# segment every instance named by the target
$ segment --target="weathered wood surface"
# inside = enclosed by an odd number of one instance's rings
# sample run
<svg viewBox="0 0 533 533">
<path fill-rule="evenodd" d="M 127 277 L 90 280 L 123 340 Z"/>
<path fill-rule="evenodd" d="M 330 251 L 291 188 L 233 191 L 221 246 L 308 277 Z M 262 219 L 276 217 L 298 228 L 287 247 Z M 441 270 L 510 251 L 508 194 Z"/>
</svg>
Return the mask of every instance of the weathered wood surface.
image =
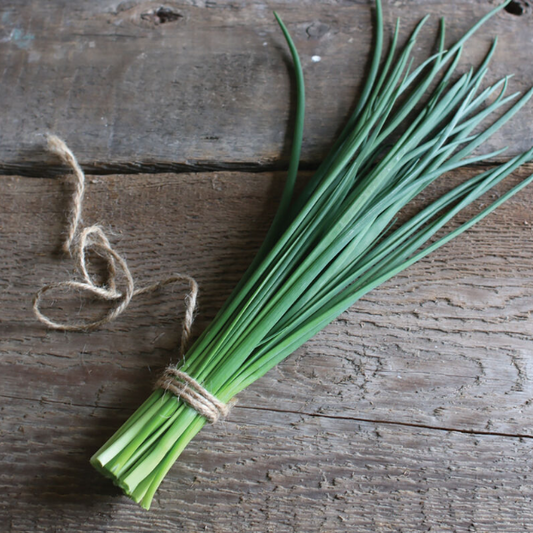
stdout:
<svg viewBox="0 0 533 533">
<path fill-rule="evenodd" d="M 37 174 L 42 171 L 42 150 L 42 134 L 51 131 L 65 138 L 88 170 L 99 172 L 204 169 L 257 169 L 285 167 L 288 155 L 287 132 L 290 115 L 290 80 L 286 49 L 271 12 L 276 8 L 287 24 L 301 53 L 307 81 L 308 107 L 303 155 L 304 164 L 315 165 L 324 153 L 354 103 L 366 71 L 374 31 L 369 1 L 288 1 L 181 0 L 164 3 L 132 0 L 75 1 L 4 0 L 0 6 L 0 55 L 2 127 L 0 142 L 0 171 Z M 501 11 L 471 41 L 463 54 L 463 68 L 482 59 L 496 33 L 501 37 L 489 80 L 514 72 L 511 89 L 523 91 L 533 85 L 532 52 L 533 17 L 527 3 L 517 0 L 525 8 L 521 16 Z M 389 33 L 397 16 L 402 17 L 402 41 L 426 12 L 433 15 L 416 51 L 416 59 L 425 59 L 434 46 L 438 17 L 445 16 L 448 22 L 448 40 L 452 43 L 495 4 L 487 0 L 385 1 L 385 21 Z M 510 145 L 509 156 L 530 147 L 533 106 L 528 107 L 489 143 L 488 149 Z"/>
<path fill-rule="evenodd" d="M 178 461 L 159 491 L 150 514 L 140 510 L 89 467 L 88 458 L 113 433 L 149 392 L 156 373 L 176 355 L 184 289 L 177 287 L 137 299 L 120 319 L 92 334 L 66 334 L 47 331 L 32 317 L 31 296 L 43 283 L 70 278 L 73 264 L 58 253 L 69 188 L 61 180 L 0 177 L 0 531 L 51 531 L 376 532 L 452 531 L 509 532 L 533 531 L 532 499 L 533 387 L 533 290 L 532 189 L 525 191 L 468 234 L 375 291 L 243 394 L 227 422 L 203 430 Z M 2 128 L 0 135 L 0 172 L 44 176 L 59 170 L 56 160 L 42 155 L 42 133 L 52 131 L 64 137 L 88 170 L 96 174 L 126 172 L 138 175 L 90 176 L 84 220 L 104 223 L 141 285 L 177 271 L 193 274 L 202 285 L 197 333 L 208 323 L 242 273 L 268 226 L 283 175 L 270 173 L 139 174 L 143 171 L 265 169 L 286 167 L 291 113 L 290 69 L 285 46 L 270 12 L 276 8 L 288 26 L 300 51 L 306 73 L 308 108 L 303 155 L 304 165 L 316 166 L 355 100 L 367 67 L 372 38 L 372 12 L 367 1 L 175 1 L 167 3 L 113 0 L 1 1 L 0 53 Z M 533 84 L 531 62 L 533 23 L 529 4 L 516 0 L 524 9 L 520 15 L 502 11 L 474 37 L 463 55 L 463 66 L 480 61 L 495 34 L 501 36 L 489 81 L 514 71 L 511 88 L 523 91 Z M 421 39 L 416 58 L 426 58 L 440 14 L 449 22 L 448 39 L 451 43 L 495 4 L 487 0 L 386 2 L 385 19 L 389 31 L 396 16 L 402 16 L 402 40 L 425 13 L 434 15 Z M 530 146 L 533 111 L 528 107 L 486 145 L 488 149 L 511 145 L 506 157 Z M 87 316 L 102 308 L 78 295 L 56 295 L 52 312 L 57 318 Z M 470 174 L 458 172 L 454 181 Z"/>
<path fill-rule="evenodd" d="M 182 291 L 171 289 L 137 299 L 121 318 L 94 333 L 67 334 L 45 330 L 31 313 L 31 296 L 42 283 L 70 278 L 72 263 L 57 254 L 69 189 L 61 180 L 0 177 L 0 271 L 1 391 L 0 522 L 7 531 L 211 531 L 334 532 L 445 531 L 512 532 L 533 531 L 532 501 L 533 391 L 533 325 L 530 315 L 533 304 L 532 188 L 522 193 L 467 234 L 372 293 L 243 394 L 228 420 L 202 431 L 176 465 L 158 493 L 151 513 L 146 513 L 124 497 L 88 465 L 88 458 L 148 394 L 155 372 L 173 358 L 178 339 Z M 101 223 L 112 232 L 115 245 L 125 255 L 140 285 L 179 270 L 196 276 L 202 288 L 197 330 L 201 330 L 228 294 L 258 246 L 280 190 L 281 174 L 210 173 L 89 177 L 84 221 Z M 77 296 L 56 296 L 54 317 L 86 315 L 96 307 Z M 452 181 L 471 175 L 463 170 Z M 532 172 L 531 165 L 513 179 Z"/>
</svg>

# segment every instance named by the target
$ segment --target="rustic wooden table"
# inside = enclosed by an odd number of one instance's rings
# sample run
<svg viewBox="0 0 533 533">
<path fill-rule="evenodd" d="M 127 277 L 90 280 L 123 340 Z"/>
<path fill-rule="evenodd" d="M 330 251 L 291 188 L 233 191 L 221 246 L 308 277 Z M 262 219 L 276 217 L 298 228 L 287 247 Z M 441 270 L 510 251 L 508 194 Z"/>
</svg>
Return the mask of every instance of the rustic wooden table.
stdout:
<svg viewBox="0 0 533 533">
<path fill-rule="evenodd" d="M 260 243 L 279 197 L 289 148 L 287 132 L 291 119 L 290 61 L 271 12 L 274 7 L 285 20 L 301 52 L 309 93 L 302 166 L 310 171 L 323 156 L 357 95 L 372 41 L 372 10 L 366 1 L 270 0 L 180 0 L 167 3 L 107 0 L 1 1 L 0 55 L 2 122 L 0 153 L 0 284 L 1 378 L 0 530 L 18 532 L 210 531 L 215 532 L 512 532 L 533 531 L 533 339 L 533 216 L 533 188 L 529 188 L 467 234 L 372 293 L 243 394 L 228 420 L 203 430 L 185 452 L 159 490 L 150 513 L 139 508 L 90 467 L 89 458 L 146 397 L 156 372 L 176 356 L 184 286 L 138 298 L 119 319 L 95 332 L 68 334 L 46 330 L 31 314 L 31 296 L 44 283 L 71 277 L 73 264 L 58 253 L 70 189 L 56 160 L 42 151 L 42 133 L 55 132 L 67 141 L 88 173 L 84 221 L 104 224 L 141 285 L 177 271 L 195 275 L 201 286 L 200 310 L 194 330 L 201 331 L 228 295 Z M 520 91 L 532 85 L 533 19 L 527 3 L 519 1 L 490 21 L 464 51 L 463 65 L 481 60 L 496 32 L 501 37 L 489 79 L 515 72 L 512 87 Z M 447 17 L 451 42 L 492 6 L 486 0 L 385 1 L 385 22 L 389 31 L 396 16 L 402 16 L 402 39 L 426 12 Z M 488 149 L 510 145 L 504 159 L 530 146 L 532 140 L 533 108 L 532 104 L 488 143 Z M 56 317 L 92 313 L 96 305 L 73 295 L 56 297 L 54 311 Z M 438 16 L 433 16 L 416 52 L 421 59 L 433 45 Z M 463 170 L 445 179 L 442 188 L 473 173 Z M 515 174 L 515 181 L 533 171 L 532 165 Z"/>
</svg>

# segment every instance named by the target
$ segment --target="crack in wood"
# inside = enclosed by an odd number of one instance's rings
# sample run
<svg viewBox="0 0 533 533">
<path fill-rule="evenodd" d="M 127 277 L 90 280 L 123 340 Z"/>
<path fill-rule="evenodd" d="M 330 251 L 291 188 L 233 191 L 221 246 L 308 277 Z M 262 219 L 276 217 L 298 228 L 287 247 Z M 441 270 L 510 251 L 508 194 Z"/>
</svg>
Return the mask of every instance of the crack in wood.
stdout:
<svg viewBox="0 0 533 533">
<path fill-rule="evenodd" d="M 511 438 L 526 439 L 533 439 L 533 435 L 521 434 L 515 434 L 503 432 L 485 431 L 428 425 L 379 419 L 369 419 L 365 418 L 299 411 L 281 409 L 269 407 L 251 406 L 236 404 L 232 409 L 240 409 L 261 411 L 273 413 L 293 414 L 308 417 L 322 418 L 326 419 L 350 421 L 381 425 L 409 427 L 435 431 L 452 432 L 478 436 L 487 436 Z M 127 411 L 134 412 L 134 409 L 103 405 L 81 404 L 41 398 L 40 399 L 7 395 L 0 394 L 2 398 L 13 400 L 54 404 L 85 408 Z"/>
<path fill-rule="evenodd" d="M 370 419 L 348 416 L 344 416 L 319 413 L 311 413 L 300 411 L 296 411 L 277 409 L 270 407 L 266 408 L 254 406 L 246 406 L 238 404 L 234 407 L 239 407 L 245 409 L 250 409 L 263 411 L 276 412 L 288 414 L 296 414 L 306 416 L 339 420 L 351 421 L 394 426 L 410 427 L 437 431 L 452 432 L 460 433 L 479 436 L 494 436 L 510 438 L 533 439 L 533 435 L 521 434 L 514 434 L 502 432 L 494 432 L 456 428 L 437 426 L 433 426 L 425 424 L 418 424 L 410 422 L 391 421 L 380 419 Z"/>
</svg>

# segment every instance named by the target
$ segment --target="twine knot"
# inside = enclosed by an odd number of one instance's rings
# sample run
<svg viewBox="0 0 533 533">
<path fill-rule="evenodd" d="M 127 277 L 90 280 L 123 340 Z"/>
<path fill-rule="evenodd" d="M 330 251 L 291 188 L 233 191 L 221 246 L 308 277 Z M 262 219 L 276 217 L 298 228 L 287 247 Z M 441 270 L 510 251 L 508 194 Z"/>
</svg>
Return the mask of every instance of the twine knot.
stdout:
<svg viewBox="0 0 533 533">
<path fill-rule="evenodd" d="M 173 366 L 168 366 L 155 385 L 155 388 L 160 388 L 164 390 L 169 391 L 189 405 L 196 411 L 211 423 L 215 423 L 221 418 L 226 417 L 230 409 L 230 405 L 225 404 L 218 399 L 193 378 L 186 373 Z"/>
</svg>

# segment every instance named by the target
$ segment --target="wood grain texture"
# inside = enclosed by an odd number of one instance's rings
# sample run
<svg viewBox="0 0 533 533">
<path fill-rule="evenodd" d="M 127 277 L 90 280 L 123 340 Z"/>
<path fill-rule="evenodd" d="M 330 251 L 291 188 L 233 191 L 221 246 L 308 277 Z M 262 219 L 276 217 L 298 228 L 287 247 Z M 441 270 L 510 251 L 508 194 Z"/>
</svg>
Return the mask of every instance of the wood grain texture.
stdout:
<svg viewBox="0 0 533 533">
<path fill-rule="evenodd" d="M 0 520 L 6 531 L 177 531 L 368 532 L 411 531 L 506 532 L 533 531 L 532 502 L 533 385 L 532 334 L 533 283 L 532 188 L 525 190 L 476 228 L 372 293 L 243 394 L 228 421 L 202 431 L 176 465 L 158 493 L 152 512 L 146 513 L 125 498 L 88 466 L 88 459 L 147 395 L 156 372 L 172 359 L 178 342 L 182 292 L 177 288 L 137 299 L 120 319 L 92 334 L 47 332 L 31 315 L 31 297 L 40 284 L 69 278 L 72 264 L 58 253 L 69 187 L 63 180 L 0 177 L 0 336 L 1 415 Z M 195 325 L 198 334 L 216 312 L 252 257 L 270 220 L 284 175 L 278 174 L 217 173 L 90 177 L 84 218 L 87 223 L 100 222 L 108 229 L 118 250 L 124 253 L 139 285 L 178 271 L 195 275 L 201 286 L 200 314 Z M 76 295 L 56 295 L 53 316 L 86 316 L 99 306 Z M 474 171 L 461 171 L 449 177 L 422 198 L 417 206 Z M 533 171 L 530 165 L 513 178 L 515 182 Z"/>
<path fill-rule="evenodd" d="M 0 4 L 0 58 L 2 126 L 0 141 L 1 172 L 35 174 L 56 169 L 52 160 L 42 159 L 42 134 L 50 131 L 66 139 L 87 170 L 97 173 L 152 171 L 181 171 L 189 169 L 257 169 L 286 167 L 291 103 L 290 70 L 286 48 L 271 12 L 276 9 L 287 24 L 301 54 L 307 82 L 307 113 L 303 151 L 303 164 L 313 166 L 319 162 L 353 106 L 368 67 L 374 29 L 369 1 L 293 1 L 187 0 L 166 2 L 162 13 L 160 2 L 129 0 L 66 1 L 6 0 Z M 496 33 L 500 40 L 488 81 L 514 72 L 511 89 L 523 91 L 533 85 L 532 52 L 533 20 L 529 6 L 520 17 L 502 11 L 473 38 L 463 54 L 463 70 L 482 59 Z M 386 32 L 391 33 L 396 16 L 402 17 L 402 42 L 426 12 L 432 15 L 414 53 L 417 60 L 425 59 L 434 48 L 439 16 L 445 16 L 448 23 L 447 41 L 452 43 L 495 4 L 487 0 L 385 1 Z M 506 157 L 530 147 L 533 112 L 531 105 L 490 141 L 487 148 L 511 147 Z"/>
<path fill-rule="evenodd" d="M 88 457 L 103 438 L 109 435 L 126 412 L 59 404 L 10 401 L 3 406 L 2 440 L 11 450 L 2 459 L 2 480 L 10 480 L 1 500 L 12 500 L 9 508 L 0 508 L 3 530 L 21 532 L 189 532 L 266 532 L 270 533 L 319 532 L 413 532 L 417 531 L 490 532 L 532 532 L 531 504 L 533 498 L 531 462 L 533 440 L 482 436 L 393 426 L 379 426 L 365 422 L 236 408 L 229 421 L 207 429 L 189 446 L 156 495 L 151 512 L 145 512 L 121 494 L 88 465 Z"/>
</svg>

